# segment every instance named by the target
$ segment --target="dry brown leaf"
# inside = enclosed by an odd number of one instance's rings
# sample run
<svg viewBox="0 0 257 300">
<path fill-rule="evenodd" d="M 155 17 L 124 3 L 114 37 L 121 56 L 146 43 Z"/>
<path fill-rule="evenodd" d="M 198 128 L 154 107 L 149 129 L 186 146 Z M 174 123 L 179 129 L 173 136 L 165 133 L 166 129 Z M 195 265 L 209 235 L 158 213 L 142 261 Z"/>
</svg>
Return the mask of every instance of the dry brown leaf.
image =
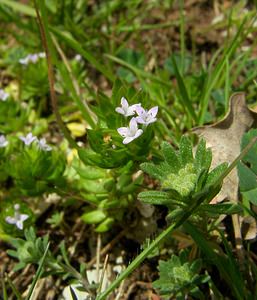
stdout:
<svg viewBox="0 0 257 300">
<path fill-rule="evenodd" d="M 193 131 L 198 135 L 206 140 L 207 147 L 211 148 L 213 156 L 212 165 L 211 167 L 213 168 L 222 163 L 225 162 L 231 163 L 240 153 L 240 145 L 242 137 L 247 131 L 253 127 L 256 127 L 257 119 L 257 114 L 256 110 L 251 110 L 246 106 L 245 94 L 240 92 L 233 95 L 230 99 L 229 110 L 226 116 L 220 121 L 212 125 L 195 128 Z M 213 204 L 220 202 L 226 199 L 231 201 L 238 202 L 238 198 L 239 180 L 236 167 L 224 180 L 221 191 L 219 193 L 212 201 Z M 241 229 L 243 224 L 238 215 L 233 215 L 232 220 L 236 244 L 237 253 L 240 260 L 242 262 L 244 258 Z M 256 226 L 255 229 L 255 233 L 251 229 L 251 237 L 255 234 L 256 236 Z"/>
<path fill-rule="evenodd" d="M 213 168 L 222 163 L 225 162 L 231 163 L 240 153 L 240 144 L 243 134 L 249 130 L 257 121 L 257 113 L 247 107 L 244 93 L 235 93 L 230 99 L 229 111 L 226 116 L 220 121 L 212 125 L 200 127 L 193 129 L 195 133 L 206 140 L 207 146 L 211 148 L 213 156 L 212 165 L 211 167 Z M 226 199 L 233 201 L 238 201 L 238 187 L 239 181 L 236 168 L 225 178 L 220 192 L 212 201 L 212 203 L 220 202 Z"/>
</svg>

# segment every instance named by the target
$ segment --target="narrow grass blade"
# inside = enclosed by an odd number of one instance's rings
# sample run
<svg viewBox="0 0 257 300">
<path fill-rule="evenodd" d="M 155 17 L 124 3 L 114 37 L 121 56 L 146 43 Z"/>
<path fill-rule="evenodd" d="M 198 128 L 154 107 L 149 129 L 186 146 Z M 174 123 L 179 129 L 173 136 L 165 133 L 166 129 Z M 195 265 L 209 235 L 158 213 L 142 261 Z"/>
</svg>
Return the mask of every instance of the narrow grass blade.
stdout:
<svg viewBox="0 0 257 300">
<path fill-rule="evenodd" d="M 74 49 L 77 53 L 82 55 L 86 60 L 108 79 L 112 82 L 114 82 L 115 78 L 115 77 L 111 72 L 104 64 L 99 62 L 91 53 L 83 48 L 80 43 L 76 41 L 73 37 L 69 36 L 60 30 L 56 28 L 52 27 L 50 27 L 51 32 L 57 37 L 67 44 L 70 47 Z"/>
<path fill-rule="evenodd" d="M 178 98 L 182 105 L 186 110 L 191 117 L 192 117 L 195 122 L 197 122 L 197 117 L 188 94 L 186 86 L 182 77 L 180 73 L 175 59 L 173 55 L 171 59 L 172 59 L 173 67 L 174 65 L 175 76 L 177 80 L 179 91 L 181 95 Z"/>
<path fill-rule="evenodd" d="M 2 290 L 2 294 L 3 300 L 8 300 L 8 298 L 5 282 L 3 277 L 1 280 Z"/>
<path fill-rule="evenodd" d="M 105 54 L 105 57 L 127 68 L 133 72 L 137 77 L 141 77 L 143 78 L 152 80 L 152 81 L 160 83 L 166 86 L 171 87 L 171 84 L 168 82 L 164 80 L 163 80 L 156 76 L 149 73 L 134 66 L 119 58 L 111 55 L 109 54 Z"/>
<path fill-rule="evenodd" d="M 24 14 L 28 16 L 35 17 L 36 17 L 36 12 L 35 14 L 34 8 L 33 8 L 29 6 L 18 2 L 19 1 L 4 0 L 0 0 L 0 4 L 3 4 L 10 7 L 11 8 L 16 11 Z"/>
<path fill-rule="evenodd" d="M 202 234 L 194 225 L 189 222 L 185 222 L 183 226 L 190 235 L 194 240 L 198 246 L 206 256 L 210 260 L 211 260 L 218 269 L 222 277 L 224 278 L 238 300 L 244 300 L 244 294 L 243 283 L 237 271 L 231 269 L 228 263 L 228 259 L 216 253 Z"/>
<path fill-rule="evenodd" d="M 231 43 L 231 44 L 226 47 L 222 57 L 218 64 L 215 66 L 214 70 L 209 70 L 210 75 L 205 84 L 202 95 L 201 96 L 200 103 L 201 111 L 200 109 L 199 121 L 199 125 L 203 125 L 205 116 L 208 106 L 210 93 L 217 82 L 223 69 L 225 68 L 226 62 L 233 54 L 238 47 L 241 41 L 240 37 L 244 36 L 243 32 L 247 19 L 245 18 L 242 23 L 237 33 Z"/>
<path fill-rule="evenodd" d="M 7 274 L 6 276 L 7 280 L 9 285 L 11 288 L 17 299 L 18 300 L 23 300 L 21 295 L 20 293 L 15 286 Z"/>
<path fill-rule="evenodd" d="M 44 252 L 44 254 L 41 260 L 38 268 L 36 273 L 34 277 L 31 285 L 27 296 L 25 300 L 30 300 L 34 291 L 35 287 L 43 272 L 43 269 L 46 258 L 49 248 L 50 243 L 48 243 Z"/>
</svg>

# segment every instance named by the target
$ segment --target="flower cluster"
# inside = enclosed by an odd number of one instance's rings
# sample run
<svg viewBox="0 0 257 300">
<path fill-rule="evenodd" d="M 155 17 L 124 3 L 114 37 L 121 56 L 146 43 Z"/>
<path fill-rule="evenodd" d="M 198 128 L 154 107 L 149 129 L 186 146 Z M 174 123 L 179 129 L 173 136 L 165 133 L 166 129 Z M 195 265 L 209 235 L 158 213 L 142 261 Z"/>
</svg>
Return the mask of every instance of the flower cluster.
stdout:
<svg viewBox="0 0 257 300">
<path fill-rule="evenodd" d="M 0 89 L 0 100 L 2 101 L 6 101 L 8 99 L 9 95 L 10 94 L 6 93 L 3 89 Z"/>
<path fill-rule="evenodd" d="M 147 110 L 142 107 L 141 108 L 141 103 L 129 106 L 128 102 L 125 97 L 121 97 L 121 107 L 117 107 L 115 110 L 116 112 L 125 116 L 126 117 L 132 116 L 136 114 L 138 115 L 136 116 L 131 119 L 128 127 L 122 127 L 117 129 L 118 133 L 124 138 L 123 140 L 123 144 L 127 144 L 131 142 L 135 139 L 139 137 L 143 133 L 143 129 L 138 128 L 138 124 L 141 124 L 145 126 L 155 122 L 157 120 L 156 116 L 158 112 L 158 106 L 153 107 L 149 110 Z"/>
<path fill-rule="evenodd" d="M 15 204 L 14 207 L 14 216 L 7 216 L 5 219 L 5 221 L 9 224 L 15 225 L 18 229 L 22 230 L 23 228 L 23 222 L 27 220 L 30 217 L 26 214 L 21 214 L 20 211 L 20 206 L 19 204 Z"/>
<path fill-rule="evenodd" d="M 23 65 L 27 65 L 31 63 L 35 64 L 36 63 L 37 63 L 40 58 L 45 58 L 46 56 L 47 55 L 43 52 L 40 53 L 30 54 L 25 57 L 26 58 L 19 59 L 19 63 Z"/>
<path fill-rule="evenodd" d="M 26 136 L 22 136 L 21 135 L 20 140 L 22 140 L 27 147 L 35 141 L 37 142 L 37 145 L 40 150 L 47 151 L 51 151 L 52 149 L 52 147 L 46 144 L 46 142 L 45 138 L 38 139 L 37 137 L 32 135 L 32 133 L 28 133 Z"/>
</svg>

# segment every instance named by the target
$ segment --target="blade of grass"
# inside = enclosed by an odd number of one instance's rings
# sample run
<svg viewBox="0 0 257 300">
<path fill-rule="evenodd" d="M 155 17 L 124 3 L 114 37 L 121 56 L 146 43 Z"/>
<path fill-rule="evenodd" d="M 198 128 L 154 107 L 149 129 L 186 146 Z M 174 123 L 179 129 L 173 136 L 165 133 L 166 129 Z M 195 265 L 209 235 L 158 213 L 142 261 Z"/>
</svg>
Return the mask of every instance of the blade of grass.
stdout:
<svg viewBox="0 0 257 300">
<path fill-rule="evenodd" d="M 175 59 L 173 55 L 172 57 L 171 57 L 174 68 L 175 76 L 177 80 L 179 90 L 180 94 L 178 98 L 182 105 L 186 110 L 190 117 L 196 122 L 197 122 L 197 116 L 193 107 L 191 103 L 191 101 L 188 94 L 186 86 L 184 82 L 183 78 L 180 73 Z"/>
<path fill-rule="evenodd" d="M 74 49 L 78 54 L 80 54 L 93 66 L 109 80 L 114 83 L 115 77 L 112 73 L 104 64 L 99 62 L 89 51 L 84 49 L 79 42 L 78 42 L 72 37 L 67 35 L 67 33 L 64 33 L 60 30 L 56 28 L 52 27 L 50 27 L 51 32 L 57 37 L 59 38 L 64 42 L 70 47 Z"/>
<path fill-rule="evenodd" d="M 5 283 L 4 278 L 1 278 L 2 292 L 3 300 L 8 300 L 8 297 Z"/>
<path fill-rule="evenodd" d="M 33 8 L 27 5 L 20 3 L 16 2 L 18 1 L 4 0 L 0 0 L 0 4 L 3 4 L 10 7 L 11 8 L 16 11 L 24 14 L 31 17 L 36 17 L 36 14 Z"/>
<path fill-rule="evenodd" d="M 23 300 L 21 295 L 20 293 L 15 286 L 7 274 L 6 275 L 6 276 L 8 283 L 11 288 L 17 299 L 18 300 Z"/>
<path fill-rule="evenodd" d="M 198 246 L 207 257 L 207 258 L 213 262 L 213 263 L 218 269 L 221 275 L 225 280 L 230 287 L 236 297 L 236 299 L 241 300 L 245 299 L 244 296 L 244 289 L 242 289 L 243 283 L 241 280 L 241 276 L 238 275 L 239 272 L 229 268 L 228 264 L 228 260 L 223 257 L 215 252 L 206 239 L 202 234 L 194 225 L 187 221 L 182 225 L 185 229 L 190 235 L 194 240 Z"/>
<path fill-rule="evenodd" d="M 242 32 L 243 34 L 245 23 L 246 25 L 247 18 L 244 18 L 237 32 L 237 33 L 231 43 L 225 48 L 224 53 L 221 59 L 215 67 L 213 71 L 209 69 L 210 75 L 206 81 L 200 100 L 200 110 L 199 121 L 199 125 L 203 125 L 205 116 L 208 106 L 210 93 L 213 88 L 218 80 L 221 73 L 225 66 L 227 58 L 228 59 L 229 59 L 238 47 L 242 39 L 240 39 Z M 242 35 L 245 36 L 245 34 Z"/>
<path fill-rule="evenodd" d="M 26 300 L 30 300 L 34 291 L 35 287 L 43 272 L 43 269 L 46 258 L 49 248 L 50 243 L 48 243 L 45 250 L 36 273 L 34 277 L 27 296 L 25 299 Z"/>
<path fill-rule="evenodd" d="M 53 36 L 53 41 L 55 46 L 63 61 L 64 65 L 66 69 L 64 71 L 63 68 L 58 68 L 60 71 L 62 75 L 66 85 L 81 112 L 85 119 L 91 127 L 92 128 L 96 127 L 95 126 L 95 122 L 96 118 L 95 114 L 91 111 L 87 103 L 83 103 L 80 97 L 80 89 L 75 77 L 74 76 L 72 70 L 66 57 L 60 46 L 55 38 Z"/>
</svg>

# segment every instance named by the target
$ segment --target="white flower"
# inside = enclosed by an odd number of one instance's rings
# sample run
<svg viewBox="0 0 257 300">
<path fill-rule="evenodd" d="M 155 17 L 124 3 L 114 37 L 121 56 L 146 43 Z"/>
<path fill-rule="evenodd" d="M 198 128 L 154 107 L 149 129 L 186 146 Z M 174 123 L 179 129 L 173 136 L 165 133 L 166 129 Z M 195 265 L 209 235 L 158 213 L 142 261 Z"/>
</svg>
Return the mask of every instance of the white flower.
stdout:
<svg viewBox="0 0 257 300">
<path fill-rule="evenodd" d="M 157 120 L 156 116 L 158 112 L 158 106 L 156 106 L 152 108 L 148 111 L 139 106 L 140 107 L 136 107 L 136 111 L 138 115 L 136 118 L 137 123 L 141 124 L 148 125 L 151 123 L 155 122 Z"/>
<path fill-rule="evenodd" d="M 32 133 L 29 133 L 25 136 L 20 137 L 20 141 L 21 139 L 24 143 L 24 144 L 28 146 L 29 145 L 34 141 L 37 140 L 37 137 L 33 136 Z"/>
<path fill-rule="evenodd" d="M 122 127 L 117 129 L 118 133 L 123 137 L 124 137 L 123 144 L 127 144 L 129 143 L 140 136 L 143 132 L 143 130 L 142 129 L 138 129 L 138 126 L 135 118 L 133 118 L 130 120 L 129 127 Z"/>
<path fill-rule="evenodd" d="M 116 112 L 121 114 L 125 116 L 126 117 L 134 115 L 137 107 L 139 107 L 141 106 L 140 102 L 139 104 L 136 104 L 129 106 L 128 102 L 125 97 L 122 97 L 121 100 L 121 107 L 114 108 Z"/>
<path fill-rule="evenodd" d="M 46 53 L 44 52 L 40 52 L 39 54 L 38 52 L 38 57 L 41 58 L 46 58 Z"/>
<path fill-rule="evenodd" d="M 15 212 L 13 217 L 9 216 L 8 215 L 5 219 L 6 222 L 10 224 L 14 224 L 18 229 L 22 230 L 23 228 L 23 222 L 29 218 L 29 216 L 25 214 L 21 214 L 19 210 L 20 210 L 20 206 L 19 204 L 15 204 L 14 207 Z"/>
<path fill-rule="evenodd" d="M 38 145 L 39 149 L 43 150 L 44 151 L 51 151 L 52 149 L 52 147 L 46 144 L 46 142 L 45 138 L 41 138 L 38 142 Z"/>
<path fill-rule="evenodd" d="M 82 60 L 82 56 L 80 54 L 76 54 L 74 58 L 77 62 L 83 61 Z"/>
<path fill-rule="evenodd" d="M 29 62 L 29 61 L 28 57 L 23 58 L 19 59 L 19 63 L 23 65 L 27 65 Z"/>
<path fill-rule="evenodd" d="M 7 141 L 4 135 L 0 135 L 0 148 L 3 148 L 7 146 L 9 142 Z"/>
<path fill-rule="evenodd" d="M 3 89 L 0 89 L 0 100 L 5 101 L 6 101 L 9 96 L 8 92 L 7 94 Z"/>
</svg>

